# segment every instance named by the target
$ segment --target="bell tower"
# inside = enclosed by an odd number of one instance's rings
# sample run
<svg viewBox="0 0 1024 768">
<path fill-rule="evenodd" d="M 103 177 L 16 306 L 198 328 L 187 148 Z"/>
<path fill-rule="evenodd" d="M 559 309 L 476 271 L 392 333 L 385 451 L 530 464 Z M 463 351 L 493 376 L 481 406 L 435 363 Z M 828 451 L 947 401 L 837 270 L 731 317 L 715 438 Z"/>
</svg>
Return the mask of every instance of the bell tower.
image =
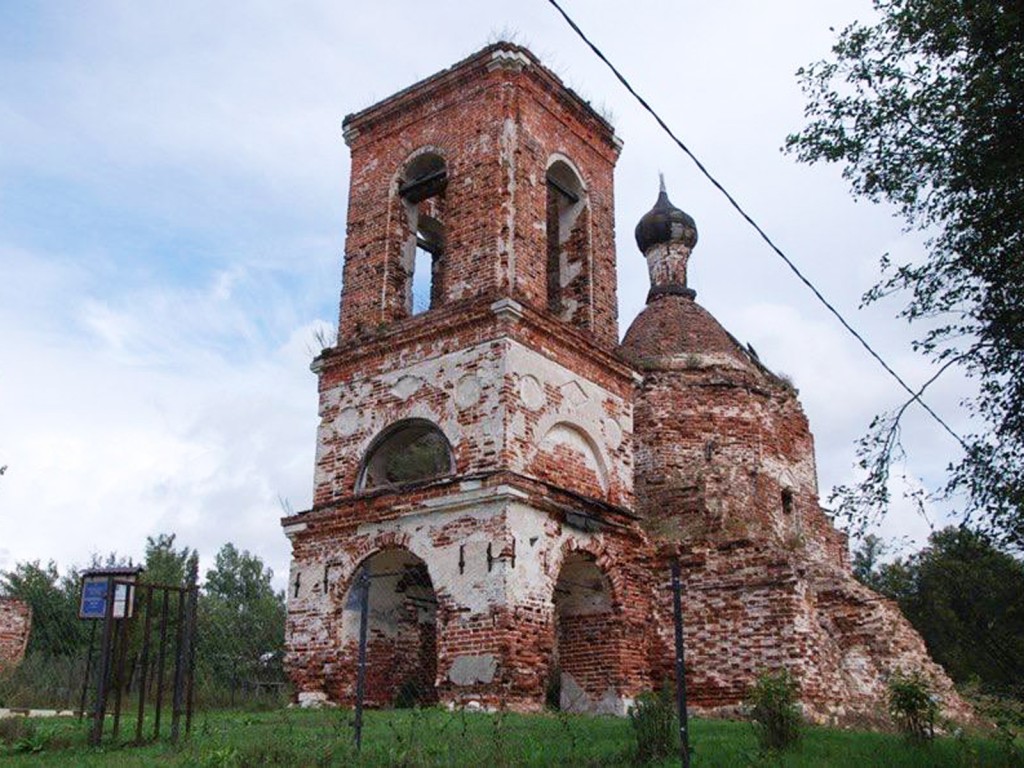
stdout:
<svg viewBox="0 0 1024 768">
<path fill-rule="evenodd" d="M 636 565 L 615 566 L 618 553 L 635 552 L 641 535 L 633 513 L 632 399 L 637 375 L 614 352 L 618 340 L 612 172 L 621 146 L 610 125 L 524 48 L 499 42 L 343 121 L 352 163 L 338 342 L 314 361 L 321 396 L 312 508 L 282 521 L 293 548 L 289 596 L 288 663 L 300 702 L 351 700 L 354 683 L 353 591 L 361 573 L 369 573 L 372 609 L 370 655 L 408 647 L 392 674 L 371 677 L 370 701 L 389 702 L 406 681 L 415 679 L 426 701 L 539 708 L 555 674 L 568 708 L 621 712 L 642 684 L 644 615 Z M 593 660 L 604 657 L 616 680 L 595 677 Z"/>
</svg>

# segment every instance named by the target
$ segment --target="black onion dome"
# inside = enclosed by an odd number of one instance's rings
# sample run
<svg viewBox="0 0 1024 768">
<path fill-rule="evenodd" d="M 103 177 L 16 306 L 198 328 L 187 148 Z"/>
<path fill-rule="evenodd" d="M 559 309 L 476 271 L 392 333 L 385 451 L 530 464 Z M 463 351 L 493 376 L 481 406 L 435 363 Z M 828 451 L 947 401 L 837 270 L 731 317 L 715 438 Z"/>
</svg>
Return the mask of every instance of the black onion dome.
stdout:
<svg viewBox="0 0 1024 768">
<path fill-rule="evenodd" d="M 676 208 L 669 200 L 662 180 L 659 196 L 653 208 L 642 217 L 635 230 L 636 241 L 641 252 L 646 253 L 649 248 L 656 244 L 672 242 L 680 242 L 688 248 L 694 248 L 698 237 L 695 221 L 690 215 Z"/>
</svg>

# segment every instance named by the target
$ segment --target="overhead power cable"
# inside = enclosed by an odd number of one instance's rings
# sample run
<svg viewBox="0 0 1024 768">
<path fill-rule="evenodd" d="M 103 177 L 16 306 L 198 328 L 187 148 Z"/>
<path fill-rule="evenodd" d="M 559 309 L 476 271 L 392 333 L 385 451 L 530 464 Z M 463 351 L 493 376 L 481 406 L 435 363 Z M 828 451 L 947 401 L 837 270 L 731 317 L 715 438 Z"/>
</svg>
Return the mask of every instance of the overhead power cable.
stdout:
<svg viewBox="0 0 1024 768">
<path fill-rule="evenodd" d="M 579 37 L 610 70 L 624 87 L 653 118 L 662 129 L 691 160 L 703 175 L 728 201 L 731 205 L 822 304 L 899 385 L 916 402 L 950 435 L 958 442 L 965 452 L 970 453 L 970 449 L 963 438 L 948 425 L 921 397 L 924 387 L 916 391 L 894 370 L 868 342 L 823 295 L 778 246 L 683 142 L 593 42 L 587 36 L 556 0 L 548 0 Z"/>
</svg>

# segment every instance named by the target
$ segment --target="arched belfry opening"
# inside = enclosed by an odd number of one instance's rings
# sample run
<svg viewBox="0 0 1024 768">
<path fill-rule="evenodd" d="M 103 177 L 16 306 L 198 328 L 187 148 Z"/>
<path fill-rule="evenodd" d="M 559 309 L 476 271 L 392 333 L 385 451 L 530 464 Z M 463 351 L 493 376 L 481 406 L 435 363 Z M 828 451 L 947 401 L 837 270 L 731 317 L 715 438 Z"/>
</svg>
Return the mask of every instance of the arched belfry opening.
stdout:
<svg viewBox="0 0 1024 768">
<path fill-rule="evenodd" d="M 403 283 L 404 304 L 407 315 L 419 314 L 440 305 L 443 299 L 443 287 L 445 256 L 445 194 L 448 181 L 447 167 L 443 158 L 434 152 L 425 152 L 418 155 L 407 164 L 401 176 L 398 190 L 402 201 L 408 234 L 404 242 L 401 263 L 405 273 Z"/>
<path fill-rule="evenodd" d="M 425 562 L 407 549 L 394 547 L 378 551 L 363 561 L 353 575 L 342 605 L 340 644 L 353 663 L 344 667 L 352 671 L 341 680 L 343 700 L 354 696 L 361 610 L 366 589 L 367 620 L 367 643 L 366 704 L 378 707 L 428 705 L 437 703 L 437 597 Z"/>
<path fill-rule="evenodd" d="M 616 676 L 620 629 L 615 613 L 611 581 L 588 552 L 573 551 L 567 555 L 561 567 L 554 589 L 555 642 L 551 665 L 553 675 L 552 686 L 557 688 L 557 697 L 549 693 L 549 699 L 556 699 L 561 711 L 622 714 L 622 701 Z"/>
<path fill-rule="evenodd" d="M 401 420 L 386 428 L 374 438 L 366 452 L 357 482 L 357 491 L 363 491 L 390 487 L 394 488 L 427 481 L 452 474 L 455 470 L 451 446 L 446 436 L 436 425 L 426 419 L 413 419 Z"/>
<path fill-rule="evenodd" d="M 557 159 L 547 169 L 546 180 L 547 302 L 549 311 L 562 319 L 581 327 L 591 327 L 591 267 L 589 213 L 586 191 L 576 171 L 565 160 Z"/>
</svg>

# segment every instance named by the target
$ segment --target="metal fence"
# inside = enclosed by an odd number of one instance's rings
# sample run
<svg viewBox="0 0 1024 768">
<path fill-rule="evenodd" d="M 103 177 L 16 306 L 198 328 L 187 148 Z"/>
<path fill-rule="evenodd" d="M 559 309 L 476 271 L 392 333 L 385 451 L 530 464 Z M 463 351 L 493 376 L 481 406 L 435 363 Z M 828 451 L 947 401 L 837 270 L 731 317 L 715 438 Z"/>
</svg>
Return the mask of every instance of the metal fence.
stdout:
<svg viewBox="0 0 1024 768">
<path fill-rule="evenodd" d="M 427 571 L 423 564 L 399 558 L 368 560 L 353 579 L 344 603 L 337 640 L 348 653 L 332 672 L 339 708 L 328 716 L 332 730 L 323 736 L 362 754 L 370 764 L 445 764 L 446 756 L 471 756 L 481 764 L 601 764 L 610 749 L 629 761 L 640 748 L 644 724 L 594 713 L 594 691 L 614 688 L 616 671 L 593 661 L 587 647 L 597 635 L 586 625 L 606 609 L 600 587 L 581 569 L 556 585 L 555 613 L 561 617 L 545 683 L 545 712 L 523 716 L 521 701 L 500 686 L 486 686 L 490 697 L 452 697 L 438 674 L 439 605 Z M 123 622 L 111 618 L 67 624 L 66 641 L 45 652 L 31 651 L 19 665 L 0 671 L 0 708 L 63 710 L 91 723 L 97 737 L 121 743 L 144 742 L 186 734 L 193 719 L 221 709 L 284 710 L 293 699 L 283 666 L 284 644 L 246 650 L 231 619 L 206 604 L 194 581 L 177 588 L 138 583 L 133 592 L 134 609 Z M 670 679 L 668 724 L 673 749 L 682 765 L 688 765 L 685 690 Z M 678 570 L 662 582 L 673 591 L 676 614 L 676 680 L 682 680 L 682 619 Z M 495 671 L 484 664 L 457 670 L 465 680 L 488 681 Z M 594 742 L 598 738 L 615 741 L 613 746 Z M 659 716 L 665 721 L 664 693 Z M 32 631 L 46 632 L 38 623 Z"/>
<path fill-rule="evenodd" d="M 551 751 L 552 764 L 588 764 L 596 758 L 588 742 L 596 731 L 594 719 L 627 712 L 599 699 L 594 692 L 615 690 L 617 670 L 603 664 L 599 652 L 602 611 L 611 609 L 601 585 L 582 568 L 558 583 L 555 590 L 556 629 L 545 688 L 544 713 L 517 715 L 523 700 L 488 682 L 494 671 L 477 657 L 478 668 L 459 671 L 473 693 L 462 699 L 438 688 L 445 683 L 438 677 L 438 601 L 425 566 L 403 550 L 371 557 L 357 571 L 346 596 L 341 623 L 342 658 L 334 689 L 342 703 L 351 706 L 351 736 L 357 752 L 365 746 L 380 754 L 380 739 L 389 742 L 393 761 L 408 761 L 410 752 L 429 765 L 432 759 L 421 750 L 434 749 L 433 759 L 443 762 L 445 749 L 477 754 L 480 764 L 518 764 L 538 749 Z M 662 739 L 653 752 L 673 752 L 684 767 L 691 764 L 684 671 L 682 589 L 678 563 L 673 563 L 666 582 L 671 592 L 675 641 L 674 677 L 663 691 L 649 691 L 629 713 L 631 728 L 616 728 L 620 743 L 616 749 L 627 763 L 644 751 L 643 739 Z M 375 727 L 367 731 L 368 712 Z"/>
</svg>

